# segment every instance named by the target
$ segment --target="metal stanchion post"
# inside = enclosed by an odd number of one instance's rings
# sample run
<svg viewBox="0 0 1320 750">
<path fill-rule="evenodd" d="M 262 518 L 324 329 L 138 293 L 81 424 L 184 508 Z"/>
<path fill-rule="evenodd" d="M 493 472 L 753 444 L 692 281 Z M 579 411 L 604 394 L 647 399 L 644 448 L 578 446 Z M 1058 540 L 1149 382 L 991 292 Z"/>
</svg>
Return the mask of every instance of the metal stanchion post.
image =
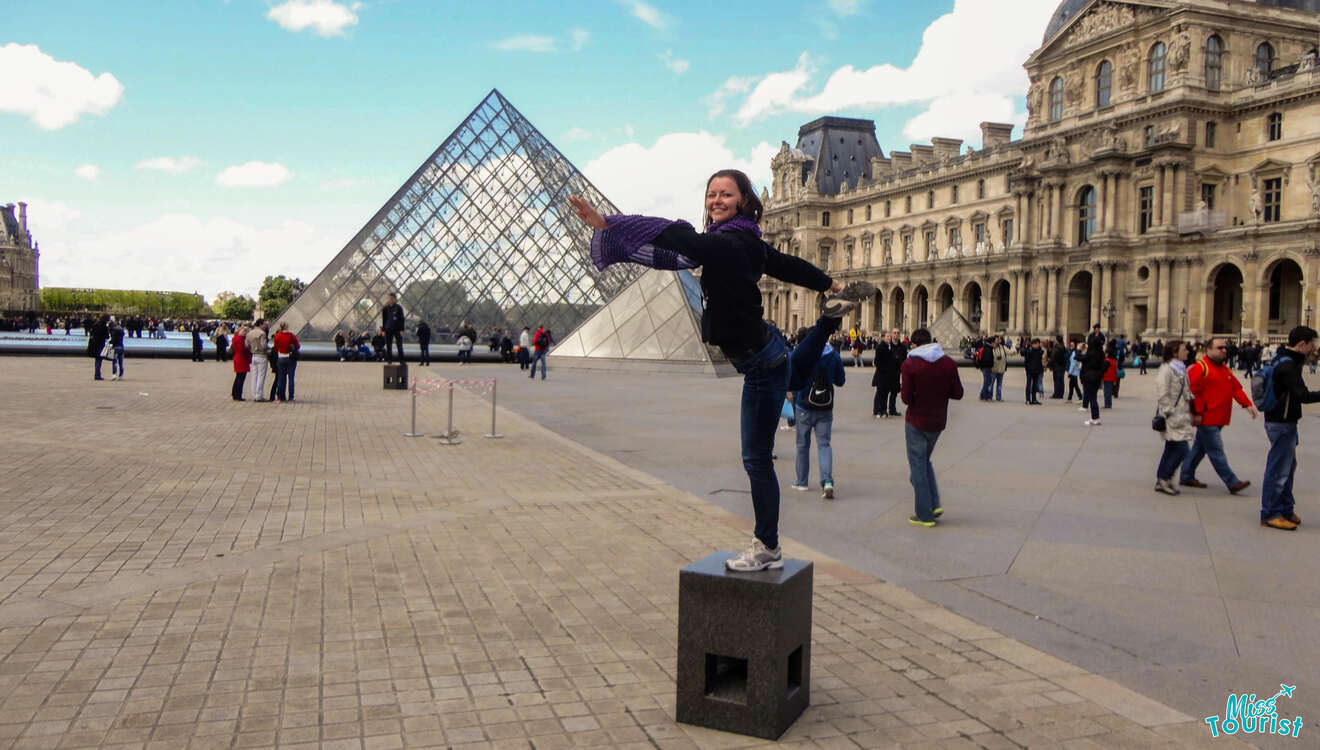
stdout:
<svg viewBox="0 0 1320 750">
<path fill-rule="evenodd" d="M 458 445 L 461 441 L 457 438 L 458 433 L 453 426 L 454 403 L 453 382 L 448 382 L 448 424 L 446 433 L 439 437 L 442 444 L 447 445 Z"/>
<path fill-rule="evenodd" d="M 491 429 L 490 433 L 485 435 L 486 438 L 498 439 L 504 437 L 497 432 L 496 425 L 497 386 L 499 380 L 492 378 L 491 405 Z"/>
<path fill-rule="evenodd" d="M 414 380 L 411 389 L 411 428 L 409 432 L 404 433 L 404 436 L 411 437 L 418 437 L 423 436 L 416 430 L 416 409 L 417 403 L 416 380 Z"/>
</svg>

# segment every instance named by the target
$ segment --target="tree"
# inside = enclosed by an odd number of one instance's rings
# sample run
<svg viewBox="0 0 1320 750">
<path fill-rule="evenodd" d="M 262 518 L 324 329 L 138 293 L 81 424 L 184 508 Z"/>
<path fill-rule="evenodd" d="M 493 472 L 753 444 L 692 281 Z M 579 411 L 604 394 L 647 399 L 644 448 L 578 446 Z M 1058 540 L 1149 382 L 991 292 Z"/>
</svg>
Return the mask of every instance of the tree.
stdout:
<svg viewBox="0 0 1320 750">
<path fill-rule="evenodd" d="M 212 308 L 223 318 L 229 320 L 239 320 L 244 321 L 251 320 L 257 304 L 255 300 L 245 295 L 236 295 L 232 292 L 225 292 L 218 293 Z"/>
<path fill-rule="evenodd" d="M 298 278 L 290 279 L 282 275 L 265 277 L 259 291 L 258 297 L 263 316 L 269 318 L 276 318 L 286 310 L 296 296 L 303 291 L 306 285 Z"/>
</svg>

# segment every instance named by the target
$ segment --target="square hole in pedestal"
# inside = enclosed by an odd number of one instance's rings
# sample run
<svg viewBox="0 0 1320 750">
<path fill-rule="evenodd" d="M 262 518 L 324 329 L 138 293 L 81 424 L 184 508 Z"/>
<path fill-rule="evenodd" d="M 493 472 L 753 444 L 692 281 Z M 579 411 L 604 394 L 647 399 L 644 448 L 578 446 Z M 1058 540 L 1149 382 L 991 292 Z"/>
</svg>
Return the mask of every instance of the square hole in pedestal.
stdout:
<svg viewBox="0 0 1320 750">
<path fill-rule="evenodd" d="M 746 705 L 747 701 L 747 660 L 707 653 L 706 658 L 705 694 L 708 698 Z"/>
<path fill-rule="evenodd" d="M 787 697 L 792 698 L 795 693 L 801 688 L 802 682 L 802 667 L 803 647 L 800 646 L 788 656 L 787 673 Z"/>
</svg>

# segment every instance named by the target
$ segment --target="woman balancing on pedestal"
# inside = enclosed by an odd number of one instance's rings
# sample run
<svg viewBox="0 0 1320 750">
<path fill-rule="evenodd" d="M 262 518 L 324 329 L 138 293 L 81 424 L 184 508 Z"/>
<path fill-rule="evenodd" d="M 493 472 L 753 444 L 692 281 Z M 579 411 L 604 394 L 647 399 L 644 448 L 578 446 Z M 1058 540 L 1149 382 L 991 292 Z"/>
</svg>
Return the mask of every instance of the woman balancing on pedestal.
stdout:
<svg viewBox="0 0 1320 750">
<path fill-rule="evenodd" d="M 755 536 L 748 550 L 725 564 L 733 571 L 756 571 L 783 566 L 778 536 L 779 487 L 772 460 L 773 441 L 785 394 L 805 387 L 831 334 L 839 329 L 842 317 L 875 292 L 871 283 L 855 282 L 846 287 L 803 259 L 782 254 L 761 240 L 759 225 L 763 208 L 745 174 L 736 170 L 720 170 L 707 181 L 703 234 L 685 222 L 649 217 L 622 215 L 603 217 L 580 196 L 569 197 L 580 219 L 595 230 L 591 245 L 592 260 L 599 270 L 618 262 L 632 262 L 667 271 L 703 267 L 700 282 L 706 300 L 701 322 L 702 340 L 719 348 L 744 379 L 741 407 L 741 438 L 743 462 L 749 477 L 755 518 Z M 822 316 L 791 353 L 777 327 L 764 321 L 759 284 L 762 274 L 832 295 L 824 300 Z"/>
</svg>

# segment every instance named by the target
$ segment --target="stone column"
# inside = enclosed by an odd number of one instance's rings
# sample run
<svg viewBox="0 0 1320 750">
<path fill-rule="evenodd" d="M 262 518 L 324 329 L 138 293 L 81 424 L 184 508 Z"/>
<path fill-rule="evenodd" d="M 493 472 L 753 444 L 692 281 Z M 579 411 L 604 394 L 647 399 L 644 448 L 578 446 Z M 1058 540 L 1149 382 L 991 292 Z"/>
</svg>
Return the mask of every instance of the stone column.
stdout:
<svg viewBox="0 0 1320 750">
<path fill-rule="evenodd" d="M 1121 189 L 1120 187 L 1121 173 L 1115 172 L 1112 176 L 1113 189 L 1111 195 L 1111 212 L 1109 225 L 1112 231 L 1119 232 L 1119 212 L 1121 203 L 1120 194 Z"/>
<path fill-rule="evenodd" d="M 1063 318 L 1061 307 L 1063 296 L 1063 291 L 1061 287 L 1062 275 L 1065 270 L 1063 267 L 1055 267 L 1053 272 L 1054 280 L 1054 317 L 1051 324 L 1057 333 L 1066 333 L 1066 324 Z"/>
<path fill-rule="evenodd" d="M 1156 191 L 1155 209 L 1154 226 L 1164 226 L 1164 207 L 1165 201 L 1164 197 L 1165 187 L 1165 167 L 1159 164 L 1156 169 Z"/>
<path fill-rule="evenodd" d="M 1006 327 L 1009 332 L 1016 332 L 1018 324 L 1018 299 L 1020 294 L 1019 281 L 1020 274 L 1016 271 L 1009 272 L 1010 282 L 1010 292 L 1009 319 Z"/>
<path fill-rule="evenodd" d="M 1042 227 L 1041 238 L 1043 239 L 1055 237 L 1055 231 L 1053 225 L 1055 194 L 1054 186 L 1048 184 L 1044 186 L 1045 192 L 1044 205 L 1045 211 L 1041 221 Z"/>
<path fill-rule="evenodd" d="M 1035 219 L 1033 209 L 1034 195 L 1034 191 L 1029 191 L 1025 197 L 1025 222 L 1029 227 Z M 1028 231 L 1024 237 L 1030 238 L 1032 234 Z M 1025 247 L 1025 243 L 1019 247 Z"/>
<path fill-rule="evenodd" d="M 1044 321 L 1041 327 L 1043 333 L 1048 334 L 1052 333 L 1053 328 L 1052 323 L 1054 292 L 1054 269 L 1051 267 L 1045 267 L 1041 269 L 1044 276 Z"/>
<path fill-rule="evenodd" d="M 1147 325 L 1149 330 L 1158 332 L 1161 328 L 1161 317 L 1163 310 L 1160 302 L 1161 262 L 1153 259 L 1150 263 L 1151 274 L 1148 281 L 1148 308 Z"/>
<path fill-rule="evenodd" d="M 1269 285 L 1267 281 L 1256 286 L 1249 312 L 1253 321 L 1252 327 L 1258 340 L 1263 340 L 1268 333 L 1269 309 Z"/>
<path fill-rule="evenodd" d="M 1101 307 L 1103 303 L 1103 266 L 1097 263 L 1092 266 L 1092 284 L 1089 317 L 1087 327 L 1088 333 L 1091 326 L 1098 322 L 1103 326 L 1101 319 Z"/>
<path fill-rule="evenodd" d="M 1162 266 L 1160 294 L 1160 308 L 1163 315 L 1162 328 L 1166 333 L 1176 330 L 1174 320 L 1174 312 L 1172 308 L 1173 262 L 1168 260 L 1163 260 L 1159 262 Z"/>
<path fill-rule="evenodd" d="M 1024 214 L 1023 209 L 1023 192 L 1014 192 L 1014 221 L 1013 244 L 1020 246 L 1023 241 L 1023 218 Z"/>
<path fill-rule="evenodd" d="M 1029 316 L 1029 307 L 1031 276 L 1029 271 L 1023 271 L 1018 274 L 1021 281 L 1022 290 L 1018 298 L 1019 309 L 1018 313 L 1019 327 L 1019 333 L 1031 327 L 1031 322 Z"/>
<path fill-rule="evenodd" d="M 1100 184 L 1097 190 L 1096 223 L 1096 229 L 1098 234 L 1103 234 L 1107 228 L 1108 207 L 1110 202 L 1109 195 L 1109 173 L 1102 172 L 1100 175 Z"/>
</svg>

